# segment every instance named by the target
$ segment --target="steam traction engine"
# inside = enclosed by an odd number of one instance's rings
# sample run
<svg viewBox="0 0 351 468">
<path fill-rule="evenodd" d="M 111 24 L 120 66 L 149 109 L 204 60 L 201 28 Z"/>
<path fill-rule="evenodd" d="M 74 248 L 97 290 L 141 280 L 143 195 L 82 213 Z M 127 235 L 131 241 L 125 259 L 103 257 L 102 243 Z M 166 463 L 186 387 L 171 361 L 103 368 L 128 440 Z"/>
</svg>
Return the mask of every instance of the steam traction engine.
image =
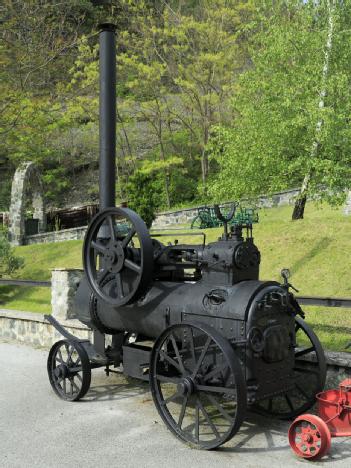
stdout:
<svg viewBox="0 0 351 468">
<path fill-rule="evenodd" d="M 50 352 L 48 363 L 49 377 L 54 390 L 62 398 L 73 401 L 82 398 L 89 388 L 91 368 L 105 366 L 108 374 L 111 366 L 122 366 L 126 375 L 149 381 L 155 405 L 167 427 L 181 439 L 200 448 L 215 448 L 231 438 L 239 428 L 245 416 L 247 406 L 267 414 L 289 418 L 306 411 L 314 402 L 314 395 L 324 388 L 325 364 L 322 348 L 317 338 L 301 317 L 302 311 L 288 288 L 287 277 L 283 285 L 258 279 L 260 254 L 253 241 L 251 224 L 234 226 L 216 242 L 196 245 L 165 245 L 151 237 L 142 219 L 132 210 L 124 208 L 108 208 L 99 213 L 93 220 L 86 234 L 83 253 L 85 276 L 76 295 L 78 319 L 95 331 L 94 345 L 87 341 L 76 339 L 61 329 L 67 340 L 56 343 Z M 112 335 L 111 346 L 105 347 L 105 334 Z"/>
<path fill-rule="evenodd" d="M 149 381 L 155 406 L 168 429 L 181 440 L 197 448 L 213 449 L 231 439 L 241 426 L 248 408 L 268 415 L 289 418 L 304 412 L 315 403 L 315 395 L 324 388 L 326 367 L 323 351 L 316 336 L 303 320 L 303 314 L 291 291 L 286 272 L 282 285 L 276 282 L 259 280 L 260 252 L 253 242 L 251 222 L 228 226 L 235 210 L 224 216 L 216 206 L 216 215 L 224 225 L 224 233 L 218 241 L 206 245 L 205 240 L 197 245 L 161 243 L 159 237 L 151 236 L 142 219 L 129 208 L 114 208 L 114 145 L 115 133 L 114 30 L 111 25 L 102 25 L 100 36 L 100 68 L 101 82 L 100 105 L 100 211 L 92 221 L 87 231 L 83 248 L 84 276 L 76 295 L 77 318 L 94 331 L 94 342 L 79 339 L 70 334 L 52 317 L 46 317 L 66 338 L 53 345 L 48 358 L 48 374 L 53 389 L 60 398 L 72 401 L 82 398 L 89 389 L 92 369 L 103 366 L 108 374 L 117 367 L 129 376 Z M 106 335 L 110 335 L 110 344 L 106 344 Z"/>
</svg>

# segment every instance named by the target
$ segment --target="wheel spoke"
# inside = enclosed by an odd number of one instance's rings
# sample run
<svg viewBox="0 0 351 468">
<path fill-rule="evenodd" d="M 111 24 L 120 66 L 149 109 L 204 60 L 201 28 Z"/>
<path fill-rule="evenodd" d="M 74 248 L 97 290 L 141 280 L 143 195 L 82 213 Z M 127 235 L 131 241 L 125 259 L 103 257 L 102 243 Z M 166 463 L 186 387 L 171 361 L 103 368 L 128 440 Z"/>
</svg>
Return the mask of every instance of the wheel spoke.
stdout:
<svg viewBox="0 0 351 468">
<path fill-rule="evenodd" d="M 320 373 L 316 370 L 313 369 L 295 366 L 293 369 L 294 371 L 304 373 L 313 374 L 315 376 L 319 377 L 320 375 Z"/>
<path fill-rule="evenodd" d="M 56 378 L 58 378 L 60 375 L 60 368 L 58 367 L 56 367 L 53 369 L 53 373 Z"/>
<path fill-rule="evenodd" d="M 196 385 L 196 389 L 200 391 L 209 392 L 219 393 L 232 395 L 236 395 L 236 389 L 232 388 L 214 386 Z"/>
<path fill-rule="evenodd" d="M 195 438 L 199 443 L 199 406 L 197 402 L 196 401 L 195 412 Z"/>
<path fill-rule="evenodd" d="M 171 396 L 161 402 L 162 405 L 164 406 L 171 402 L 172 402 L 177 399 L 177 398 L 182 396 L 182 394 L 178 391 L 176 392 Z"/>
<path fill-rule="evenodd" d="M 77 385 L 74 380 L 74 376 L 71 381 L 71 382 L 76 389 L 78 393 L 80 390 L 80 389 Z"/>
<path fill-rule="evenodd" d="M 133 237 L 136 233 L 136 231 L 133 227 L 123 239 L 122 242 L 122 247 L 125 248 L 129 243 Z"/>
<path fill-rule="evenodd" d="M 160 356 L 164 359 L 174 367 L 181 373 L 182 373 L 181 367 L 180 367 L 178 363 L 164 352 L 165 351 L 160 351 Z"/>
<path fill-rule="evenodd" d="M 70 356 L 70 345 L 67 341 L 64 345 L 66 350 L 67 356 L 65 363 L 69 366 Z M 74 350 L 73 346 L 72 349 L 73 350 Z"/>
<path fill-rule="evenodd" d="M 122 280 L 121 275 L 120 273 L 117 273 L 116 276 L 117 291 L 118 297 L 119 297 L 123 298 L 124 296 L 123 284 Z"/>
<path fill-rule="evenodd" d="M 72 358 L 72 356 L 75 350 L 74 346 L 71 345 L 70 350 L 68 354 L 67 362 L 71 361 L 69 360 L 73 361 Z"/>
<path fill-rule="evenodd" d="M 114 243 L 116 241 L 115 228 L 114 219 L 113 221 L 112 215 L 111 215 L 107 217 L 109 228 L 111 234 L 111 238 Z"/>
<path fill-rule="evenodd" d="M 181 380 L 180 378 L 165 376 L 158 374 L 156 376 L 157 380 L 158 380 L 163 383 L 169 383 L 178 384 Z"/>
<path fill-rule="evenodd" d="M 180 355 L 178 346 L 174 337 L 172 333 L 170 336 L 173 347 L 177 357 L 182 374 L 183 375 L 185 374 L 185 370 L 183 362 Z"/>
<path fill-rule="evenodd" d="M 314 351 L 315 351 L 315 347 L 314 346 L 310 346 L 312 347 L 306 348 L 295 353 L 295 358 L 308 354 Z"/>
<path fill-rule="evenodd" d="M 188 399 L 188 395 L 186 395 L 183 400 L 183 401 L 180 414 L 179 416 L 178 423 L 179 428 L 181 429 L 181 428 L 183 421 L 187 405 Z"/>
<path fill-rule="evenodd" d="M 64 362 L 61 351 L 61 349 L 58 349 L 58 355 L 59 361 L 63 364 Z M 57 355 L 56 356 L 57 358 Z"/>
<path fill-rule="evenodd" d="M 96 242 L 97 241 L 92 241 L 91 244 L 91 248 L 100 253 L 104 255 L 106 255 L 107 251 L 106 247 L 101 244 Z"/>
<path fill-rule="evenodd" d="M 69 367 L 68 371 L 69 371 L 70 374 L 72 374 L 76 375 L 77 373 L 82 371 L 82 367 L 81 366 L 77 366 L 75 367 Z"/>
<path fill-rule="evenodd" d="M 211 428 L 213 432 L 217 438 L 220 438 L 220 435 L 215 425 L 211 419 L 209 415 L 203 406 L 200 400 L 197 397 L 197 403 L 207 422 Z"/>
<path fill-rule="evenodd" d="M 208 350 L 210 344 L 212 340 L 213 339 L 209 336 L 207 339 L 207 340 L 200 356 L 194 371 L 193 371 L 192 376 L 193 380 L 195 378 L 201 366 L 203 360 Z"/>
<path fill-rule="evenodd" d="M 306 399 L 307 401 L 310 398 L 306 393 L 302 387 L 296 383 L 295 382 L 295 386 L 298 390 Z"/>
<path fill-rule="evenodd" d="M 224 363 L 223 365 L 219 367 L 214 369 L 204 376 L 203 381 L 204 379 L 204 382 L 208 381 L 210 379 L 219 373 L 220 373 L 225 370 L 228 366 L 227 363 Z"/>
<path fill-rule="evenodd" d="M 287 395 L 289 394 L 285 394 L 285 399 L 289 407 L 292 412 L 295 411 L 295 408 L 294 408 L 291 400 L 289 396 Z"/>
<path fill-rule="evenodd" d="M 98 272 L 97 279 L 98 284 L 101 285 L 109 274 L 110 274 L 110 272 L 107 268 L 106 270 L 101 270 Z"/>
<path fill-rule="evenodd" d="M 141 266 L 140 266 L 128 259 L 125 259 L 124 265 L 129 269 L 139 274 L 141 273 Z"/>
<path fill-rule="evenodd" d="M 233 417 L 231 417 L 229 413 L 223 408 L 213 395 L 207 394 L 207 393 L 205 394 L 208 399 L 217 409 L 222 415 L 230 423 L 234 422 L 233 421 Z"/>
<path fill-rule="evenodd" d="M 63 390 L 66 395 L 67 393 L 66 379 L 66 377 L 63 381 Z"/>
<path fill-rule="evenodd" d="M 190 333 L 189 337 L 190 347 L 191 354 L 194 366 L 196 365 L 196 361 L 195 348 L 194 341 L 193 330 L 194 329 L 190 328 Z"/>
</svg>

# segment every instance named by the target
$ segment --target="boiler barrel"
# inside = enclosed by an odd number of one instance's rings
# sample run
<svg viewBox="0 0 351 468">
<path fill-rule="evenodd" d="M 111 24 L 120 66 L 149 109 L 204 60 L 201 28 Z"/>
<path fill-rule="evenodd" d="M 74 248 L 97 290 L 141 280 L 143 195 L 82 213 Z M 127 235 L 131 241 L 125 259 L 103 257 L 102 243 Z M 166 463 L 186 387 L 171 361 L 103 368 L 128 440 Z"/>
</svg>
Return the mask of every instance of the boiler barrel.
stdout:
<svg viewBox="0 0 351 468">
<path fill-rule="evenodd" d="M 196 283 L 155 282 L 144 297 L 136 303 L 126 306 L 115 308 L 106 304 L 99 299 L 94 302 L 94 311 L 98 322 L 105 328 L 115 332 L 124 331 L 140 334 L 152 339 L 157 338 L 167 326 L 186 320 L 190 321 L 199 320 L 203 317 L 203 321 L 208 323 L 208 318 L 228 320 L 233 320 L 241 323 L 246 320 L 249 307 L 257 293 L 272 283 L 250 280 L 226 287 L 213 285 L 200 281 Z M 78 307 L 76 307 L 78 318 L 89 326 L 91 325 L 90 313 L 88 314 L 89 305 L 87 299 L 92 295 L 86 280 L 83 280 L 77 294 L 76 299 Z"/>
</svg>

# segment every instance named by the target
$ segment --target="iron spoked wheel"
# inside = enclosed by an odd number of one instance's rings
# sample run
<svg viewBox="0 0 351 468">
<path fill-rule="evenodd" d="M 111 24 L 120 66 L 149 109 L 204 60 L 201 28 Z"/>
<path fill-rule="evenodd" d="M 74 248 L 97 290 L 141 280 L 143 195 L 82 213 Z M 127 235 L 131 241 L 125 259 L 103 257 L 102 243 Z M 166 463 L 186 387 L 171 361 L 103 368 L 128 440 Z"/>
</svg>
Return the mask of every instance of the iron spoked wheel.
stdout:
<svg viewBox="0 0 351 468">
<path fill-rule="evenodd" d="M 293 418 L 309 410 L 314 404 L 316 400 L 316 394 L 322 391 L 325 385 L 326 373 L 326 363 L 323 349 L 317 337 L 311 328 L 299 317 L 295 317 L 295 330 L 296 336 L 295 359 L 295 364 L 293 370 L 294 382 L 294 386 L 282 394 L 257 402 L 253 407 L 254 410 L 264 415 L 277 417 L 283 419 L 288 419 Z"/>
<path fill-rule="evenodd" d="M 80 399 L 86 394 L 89 389 L 91 380 L 91 370 L 88 355 L 82 346 L 78 343 L 71 343 L 66 340 L 62 340 L 55 343 L 50 350 L 47 363 L 47 368 L 50 384 L 57 395 L 61 398 L 68 401 L 76 401 Z"/>
<path fill-rule="evenodd" d="M 191 224 L 191 229 L 202 229 L 204 228 L 204 224 L 202 218 L 198 214 L 193 220 Z"/>
<path fill-rule="evenodd" d="M 196 448 L 203 449 L 214 449 L 231 439 L 241 426 L 245 415 L 246 405 L 246 387 L 240 363 L 228 341 L 215 330 L 206 325 L 189 323 L 183 323 L 174 325 L 166 329 L 156 341 L 151 354 L 150 367 L 150 385 L 155 406 L 168 429 L 181 440 Z"/>
<path fill-rule="evenodd" d="M 125 208 L 107 208 L 94 217 L 87 231 L 84 242 L 83 253 L 84 268 L 88 281 L 96 296 L 109 304 L 117 307 L 136 301 L 145 291 L 152 277 L 153 269 L 153 246 L 148 230 L 143 220 L 132 210 Z M 108 277 L 108 287 L 105 281 Z"/>
<path fill-rule="evenodd" d="M 321 458 L 329 452 L 331 445 L 331 435 L 327 424 L 320 417 L 309 414 L 305 414 L 298 417 L 292 424 L 289 429 L 288 436 L 290 446 L 297 456 L 312 460 L 316 460 Z"/>
</svg>

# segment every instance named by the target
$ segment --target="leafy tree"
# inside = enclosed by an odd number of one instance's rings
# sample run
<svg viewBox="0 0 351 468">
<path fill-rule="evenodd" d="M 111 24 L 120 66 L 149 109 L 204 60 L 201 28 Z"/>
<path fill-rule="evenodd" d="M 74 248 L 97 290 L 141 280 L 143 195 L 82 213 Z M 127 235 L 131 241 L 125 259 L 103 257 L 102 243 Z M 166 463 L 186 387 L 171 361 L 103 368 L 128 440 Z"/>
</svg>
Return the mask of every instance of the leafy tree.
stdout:
<svg viewBox="0 0 351 468">
<path fill-rule="evenodd" d="M 346 119 L 350 112 L 350 75 L 347 63 L 350 54 L 349 1 L 344 2 L 336 21 L 334 37 L 335 42 L 327 82 L 328 92 L 323 110 L 319 107 L 323 67 L 325 63 L 325 45 L 328 32 L 328 16 L 325 3 L 292 1 L 276 1 L 274 8 L 258 10 L 261 15 L 260 26 L 253 25 L 257 32 L 253 38 L 251 48 L 252 67 L 241 75 L 232 102 L 235 118 L 233 126 L 221 126 L 214 131 L 210 147 L 212 157 L 220 166 L 219 176 L 211 180 L 210 194 L 215 198 L 239 198 L 243 196 L 252 196 L 300 185 L 304 177 L 313 165 L 313 178 L 310 182 L 309 194 L 320 192 L 321 185 L 329 189 L 321 194 L 325 197 L 333 196 L 334 201 L 350 183 L 350 129 Z M 311 160 L 311 146 L 316 138 L 316 125 L 322 118 L 323 124 L 320 129 L 318 154 Z"/>
<path fill-rule="evenodd" d="M 228 98 L 233 94 L 236 76 L 245 64 L 246 57 L 245 50 L 245 36 L 241 28 L 242 21 L 251 15 L 251 7 L 250 3 L 227 0 L 221 0 L 211 1 L 203 0 L 197 3 L 197 8 L 191 13 L 183 13 L 181 5 L 177 10 L 170 8 L 165 9 L 162 25 L 153 27 L 151 41 L 155 52 L 164 70 L 168 80 L 179 100 L 179 106 L 168 100 L 165 103 L 171 116 L 186 129 L 199 147 L 201 164 L 202 183 L 205 190 L 209 169 L 207 148 L 211 127 L 217 123 L 224 123 L 231 119 L 232 115 L 228 106 Z"/>
</svg>

